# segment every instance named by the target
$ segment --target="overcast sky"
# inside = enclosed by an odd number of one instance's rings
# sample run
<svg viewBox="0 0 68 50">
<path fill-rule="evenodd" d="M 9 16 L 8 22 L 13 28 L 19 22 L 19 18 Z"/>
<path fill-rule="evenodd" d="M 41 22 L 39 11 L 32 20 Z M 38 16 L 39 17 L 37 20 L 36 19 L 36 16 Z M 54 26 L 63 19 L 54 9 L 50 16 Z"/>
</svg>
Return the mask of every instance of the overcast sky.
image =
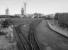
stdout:
<svg viewBox="0 0 68 50">
<path fill-rule="evenodd" d="M 5 14 L 5 9 L 8 8 L 9 8 L 10 12 L 10 14 L 20 14 L 21 12 L 20 11 L 23 6 L 23 3 L 26 2 L 27 3 L 26 12 L 28 13 L 32 13 L 36 12 L 46 14 L 54 13 L 59 12 L 68 12 L 68 6 L 67 6 L 68 4 L 68 0 L 0 0 L 0 14 Z"/>
</svg>

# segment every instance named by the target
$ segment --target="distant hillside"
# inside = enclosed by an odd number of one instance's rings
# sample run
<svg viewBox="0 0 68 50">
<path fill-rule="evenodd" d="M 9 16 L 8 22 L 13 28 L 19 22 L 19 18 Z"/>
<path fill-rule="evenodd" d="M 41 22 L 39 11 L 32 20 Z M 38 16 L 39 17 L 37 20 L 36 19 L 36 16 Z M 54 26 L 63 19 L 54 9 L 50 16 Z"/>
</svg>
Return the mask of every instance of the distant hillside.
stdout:
<svg viewBox="0 0 68 50">
<path fill-rule="evenodd" d="M 0 18 L 14 18 L 18 17 L 18 16 L 6 15 L 0 15 Z"/>
</svg>

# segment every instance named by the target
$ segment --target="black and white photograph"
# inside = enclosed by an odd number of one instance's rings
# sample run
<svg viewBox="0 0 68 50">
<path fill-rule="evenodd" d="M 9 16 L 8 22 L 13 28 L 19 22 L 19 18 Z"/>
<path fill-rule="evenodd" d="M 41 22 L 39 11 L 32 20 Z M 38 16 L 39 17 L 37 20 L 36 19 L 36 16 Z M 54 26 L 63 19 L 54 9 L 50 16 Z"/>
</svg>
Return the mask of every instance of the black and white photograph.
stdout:
<svg viewBox="0 0 68 50">
<path fill-rule="evenodd" d="M 68 50 L 68 5 L 67 7 L 68 3 L 68 0 L 0 0 L 0 50 Z"/>
</svg>

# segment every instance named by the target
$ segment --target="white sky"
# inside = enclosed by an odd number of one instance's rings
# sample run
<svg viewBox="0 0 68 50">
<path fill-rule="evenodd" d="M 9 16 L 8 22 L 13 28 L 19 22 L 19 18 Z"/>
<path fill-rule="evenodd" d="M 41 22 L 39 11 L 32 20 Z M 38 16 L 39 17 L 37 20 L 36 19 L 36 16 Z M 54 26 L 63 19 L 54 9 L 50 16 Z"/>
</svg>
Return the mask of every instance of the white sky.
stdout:
<svg viewBox="0 0 68 50">
<path fill-rule="evenodd" d="M 26 12 L 28 13 L 32 13 L 36 12 L 46 14 L 54 13 L 59 12 L 68 12 L 68 6 L 67 6 L 68 4 L 68 0 L 0 0 L 0 14 L 5 14 L 5 9 L 8 8 L 9 8 L 10 12 L 10 14 L 20 14 L 21 12 L 20 11 L 22 6 L 23 8 L 23 3 L 26 2 L 27 2 Z"/>
</svg>

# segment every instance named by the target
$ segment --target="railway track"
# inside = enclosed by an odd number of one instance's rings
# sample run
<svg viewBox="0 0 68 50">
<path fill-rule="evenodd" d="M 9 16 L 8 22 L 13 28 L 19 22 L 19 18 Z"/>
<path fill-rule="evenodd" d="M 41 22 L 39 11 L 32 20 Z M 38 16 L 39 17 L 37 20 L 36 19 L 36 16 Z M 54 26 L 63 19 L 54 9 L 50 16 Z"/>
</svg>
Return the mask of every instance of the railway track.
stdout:
<svg viewBox="0 0 68 50">
<path fill-rule="evenodd" d="M 29 29 L 27 39 L 21 29 L 21 25 L 19 25 L 16 27 L 15 28 L 16 33 L 15 33 L 17 37 L 16 39 L 17 41 L 17 46 L 19 50 L 40 50 L 40 49 L 36 40 L 35 33 L 35 29 L 37 25 L 42 21 L 40 20 L 35 20 L 35 21 L 31 23 L 28 27 L 29 27 Z"/>
<path fill-rule="evenodd" d="M 20 26 L 16 27 L 15 27 L 17 39 L 18 41 L 17 42 L 17 46 L 19 49 L 19 50 L 23 49 L 21 50 L 31 50 L 31 47 L 30 42 L 29 42 L 21 31 L 20 28 Z"/>
</svg>

